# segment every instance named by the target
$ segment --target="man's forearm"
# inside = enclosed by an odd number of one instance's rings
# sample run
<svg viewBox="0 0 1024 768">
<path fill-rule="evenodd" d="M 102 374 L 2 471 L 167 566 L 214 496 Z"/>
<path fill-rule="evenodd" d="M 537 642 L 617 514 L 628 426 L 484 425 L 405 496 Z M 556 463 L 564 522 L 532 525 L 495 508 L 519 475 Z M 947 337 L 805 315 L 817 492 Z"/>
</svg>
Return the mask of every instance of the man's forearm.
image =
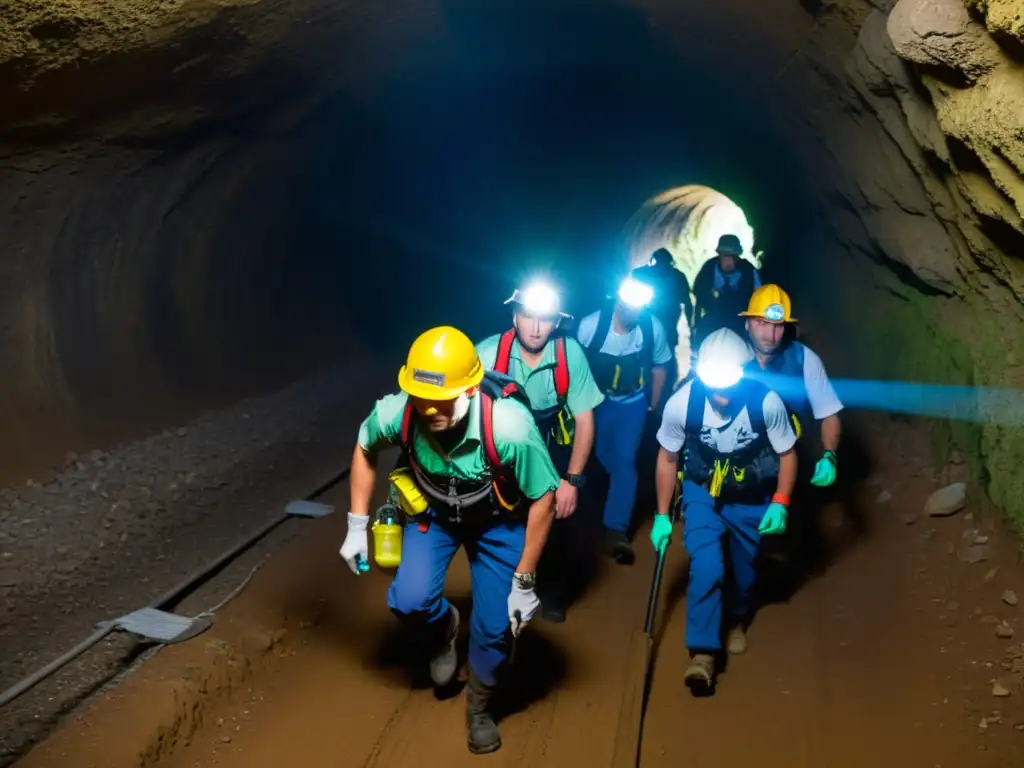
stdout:
<svg viewBox="0 0 1024 768">
<path fill-rule="evenodd" d="M 837 452 L 841 435 L 841 421 L 838 413 L 825 418 L 821 424 L 821 441 L 824 449 L 828 451 Z"/>
<path fill-rule="evenodd" d="M 516 571 L 520 573 L 535 573 L 539 559 L 545 545 L 554 517 L 554 492 L 549 492 L 532 503 L 528 513 L 523 551 Z"/>
<path fill-rule="evenodd" d="M 797 457 L 795 449 L 791 449 L 785 453 L 780 455 L 780 468 L 776 492 L 790 498 L 794 488 L 797 475 Z"/>
<path fill-rule="evenodd" d="M 353 452 L 349 479 L 350 493 L 350 509 L 352 513 L 358 516 L 368 515 L 370 502 L 376 481 L 376 458 L 372 458 L 363 451 L 357 443 Z"/>
<path fill-rule="evenodd" d="M 652 367 L 652 392 L 651 407 L 656 409 L 660 403 L 667 376 L 666 366 L 661 365 Z"/>
<path fill-rule="evenodd" d="M 589 459 L 594 441 L 594 418 L 593 411 L 591 410 L 575 415 L 575 428 L 572 451 L 568 467 L 568 474 L 582 474 Z"/>
<path fill-rule="evenodd" d="M 676 485 L 677 478 L 678 454 L 670 454 L 663 448 L 659 448 L 656 464 L 655 482 L 656 486 L 657 512 L 661 514 L 667 514 L 670 508 Z"/>
</svg>

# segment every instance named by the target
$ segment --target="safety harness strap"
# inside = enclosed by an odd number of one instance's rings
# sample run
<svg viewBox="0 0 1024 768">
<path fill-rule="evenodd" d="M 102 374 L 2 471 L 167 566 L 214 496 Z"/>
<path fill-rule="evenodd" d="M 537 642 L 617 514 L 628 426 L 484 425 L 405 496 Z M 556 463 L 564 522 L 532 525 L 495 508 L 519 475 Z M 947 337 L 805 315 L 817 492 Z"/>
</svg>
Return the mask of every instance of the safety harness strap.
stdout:
<svg viewBox="0 0 1024 768">
<path fill-rule="evenodd" d="M 516 330 L 513 328 L 502 333 L 499 339 L 494 368 L 497 372 L 508 375 L 509 371 L 512 347 L 516 337 Z"/>
<path fill-rule="evenodd" d="M 566 350 L 566 341 L 564 336 L 558 336 L 555 341 L 556 365 L 554 371 L 554 382 L 556 393 L 560 402 L 564 401 L 568 394 L 570 382 L 570 376 Z"/>
<path fill-rule="evenodd" d="M 556 361 L 553 373 L 554 385 L 560 406 L 564 404 L 568 394 L 570 383 L 570 376 L 566 348 L 566 340 L 564 336 L 558 334 L 554 339 Z M 512 348 L 516 338 L 516 329 L 512 328 L 505 331 L 500 336 L 493 370 L 504 375 L 509 375 Z"/>
<path fill-rule="evenodd" d="M 586 346 L 589 351 L 592 347 L 596 353 L 600 351 L 607 337 L 610 330 L 613 316 L 613 303 L 607 302 L 599 311 L 598 319 L 594 334 Z"/>
</svg>

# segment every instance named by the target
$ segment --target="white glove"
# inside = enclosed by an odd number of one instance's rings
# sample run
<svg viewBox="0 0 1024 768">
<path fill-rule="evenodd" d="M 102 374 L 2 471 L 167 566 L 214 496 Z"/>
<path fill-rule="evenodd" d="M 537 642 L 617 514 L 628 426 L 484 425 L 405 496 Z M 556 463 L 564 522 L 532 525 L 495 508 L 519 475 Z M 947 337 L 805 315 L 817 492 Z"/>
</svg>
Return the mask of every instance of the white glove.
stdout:
<svg viewBox="0 0 1024 768">
<path fill-rule="evenodd" d="M 369 570 L 367 526 L 369 521 L 369 515 L 356 515 L 349 511 L 348 516 L 348 532 L 339 552 L 341 556 L 355 575 L 359 575 Z"/>
<path fill-rule="evenodd" d="M 513 636 L 518 637 L 522 629 L 534 616 L 540 606 L 540 602 L 533 588 L 523 589 L 514 581 L 507 602 L 509 620 Z"/>
</svg>

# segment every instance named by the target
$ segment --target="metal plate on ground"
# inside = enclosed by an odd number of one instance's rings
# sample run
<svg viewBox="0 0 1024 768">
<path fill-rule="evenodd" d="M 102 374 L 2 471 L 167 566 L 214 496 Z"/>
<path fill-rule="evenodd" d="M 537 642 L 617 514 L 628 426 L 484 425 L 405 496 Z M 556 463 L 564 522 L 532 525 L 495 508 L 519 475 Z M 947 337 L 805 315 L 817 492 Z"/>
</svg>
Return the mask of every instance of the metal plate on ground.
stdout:
<svg viewBox="0 0 1024 768">
<path fill-rule="evenodd" d="M 148 607 L 130 613 L 115 620 L 114 624 L 120 629 L 166 644 L 178 643 L 196 636 L 207 630 L 213 624 L 210 617 L 200 617 L 190 618 Z"/>
<path fill-rule="evenodd" d="M 309 517 L 324 517 L 331 514 L 335 511 L 335 507 L 332 505 L 304 500 L 293 500 L 288 503 L 285 508 L 286 514 L 294 516 Z"/>
</svg>

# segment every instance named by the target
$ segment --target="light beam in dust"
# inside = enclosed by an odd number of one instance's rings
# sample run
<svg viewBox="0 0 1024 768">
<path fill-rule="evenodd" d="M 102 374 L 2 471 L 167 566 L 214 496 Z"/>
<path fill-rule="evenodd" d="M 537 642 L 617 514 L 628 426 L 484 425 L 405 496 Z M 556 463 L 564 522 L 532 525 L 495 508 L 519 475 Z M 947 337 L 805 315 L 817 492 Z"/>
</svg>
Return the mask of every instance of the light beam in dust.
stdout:
<svg viewBox="0 0 1024 768">
<path fill-rule="evenodd" d="M 1024 390 L 1012 388 L 938 384 L 876 380 L 838 379 L 831 382 L 846 409 L 859 409 L 1007 426 L 1024 426 Z M 772 383 L 772 387 L 785 397 L 789 386 Z M 802 387 L 804 383 L 800 380 L 791 385 Z"/>
</svg>

